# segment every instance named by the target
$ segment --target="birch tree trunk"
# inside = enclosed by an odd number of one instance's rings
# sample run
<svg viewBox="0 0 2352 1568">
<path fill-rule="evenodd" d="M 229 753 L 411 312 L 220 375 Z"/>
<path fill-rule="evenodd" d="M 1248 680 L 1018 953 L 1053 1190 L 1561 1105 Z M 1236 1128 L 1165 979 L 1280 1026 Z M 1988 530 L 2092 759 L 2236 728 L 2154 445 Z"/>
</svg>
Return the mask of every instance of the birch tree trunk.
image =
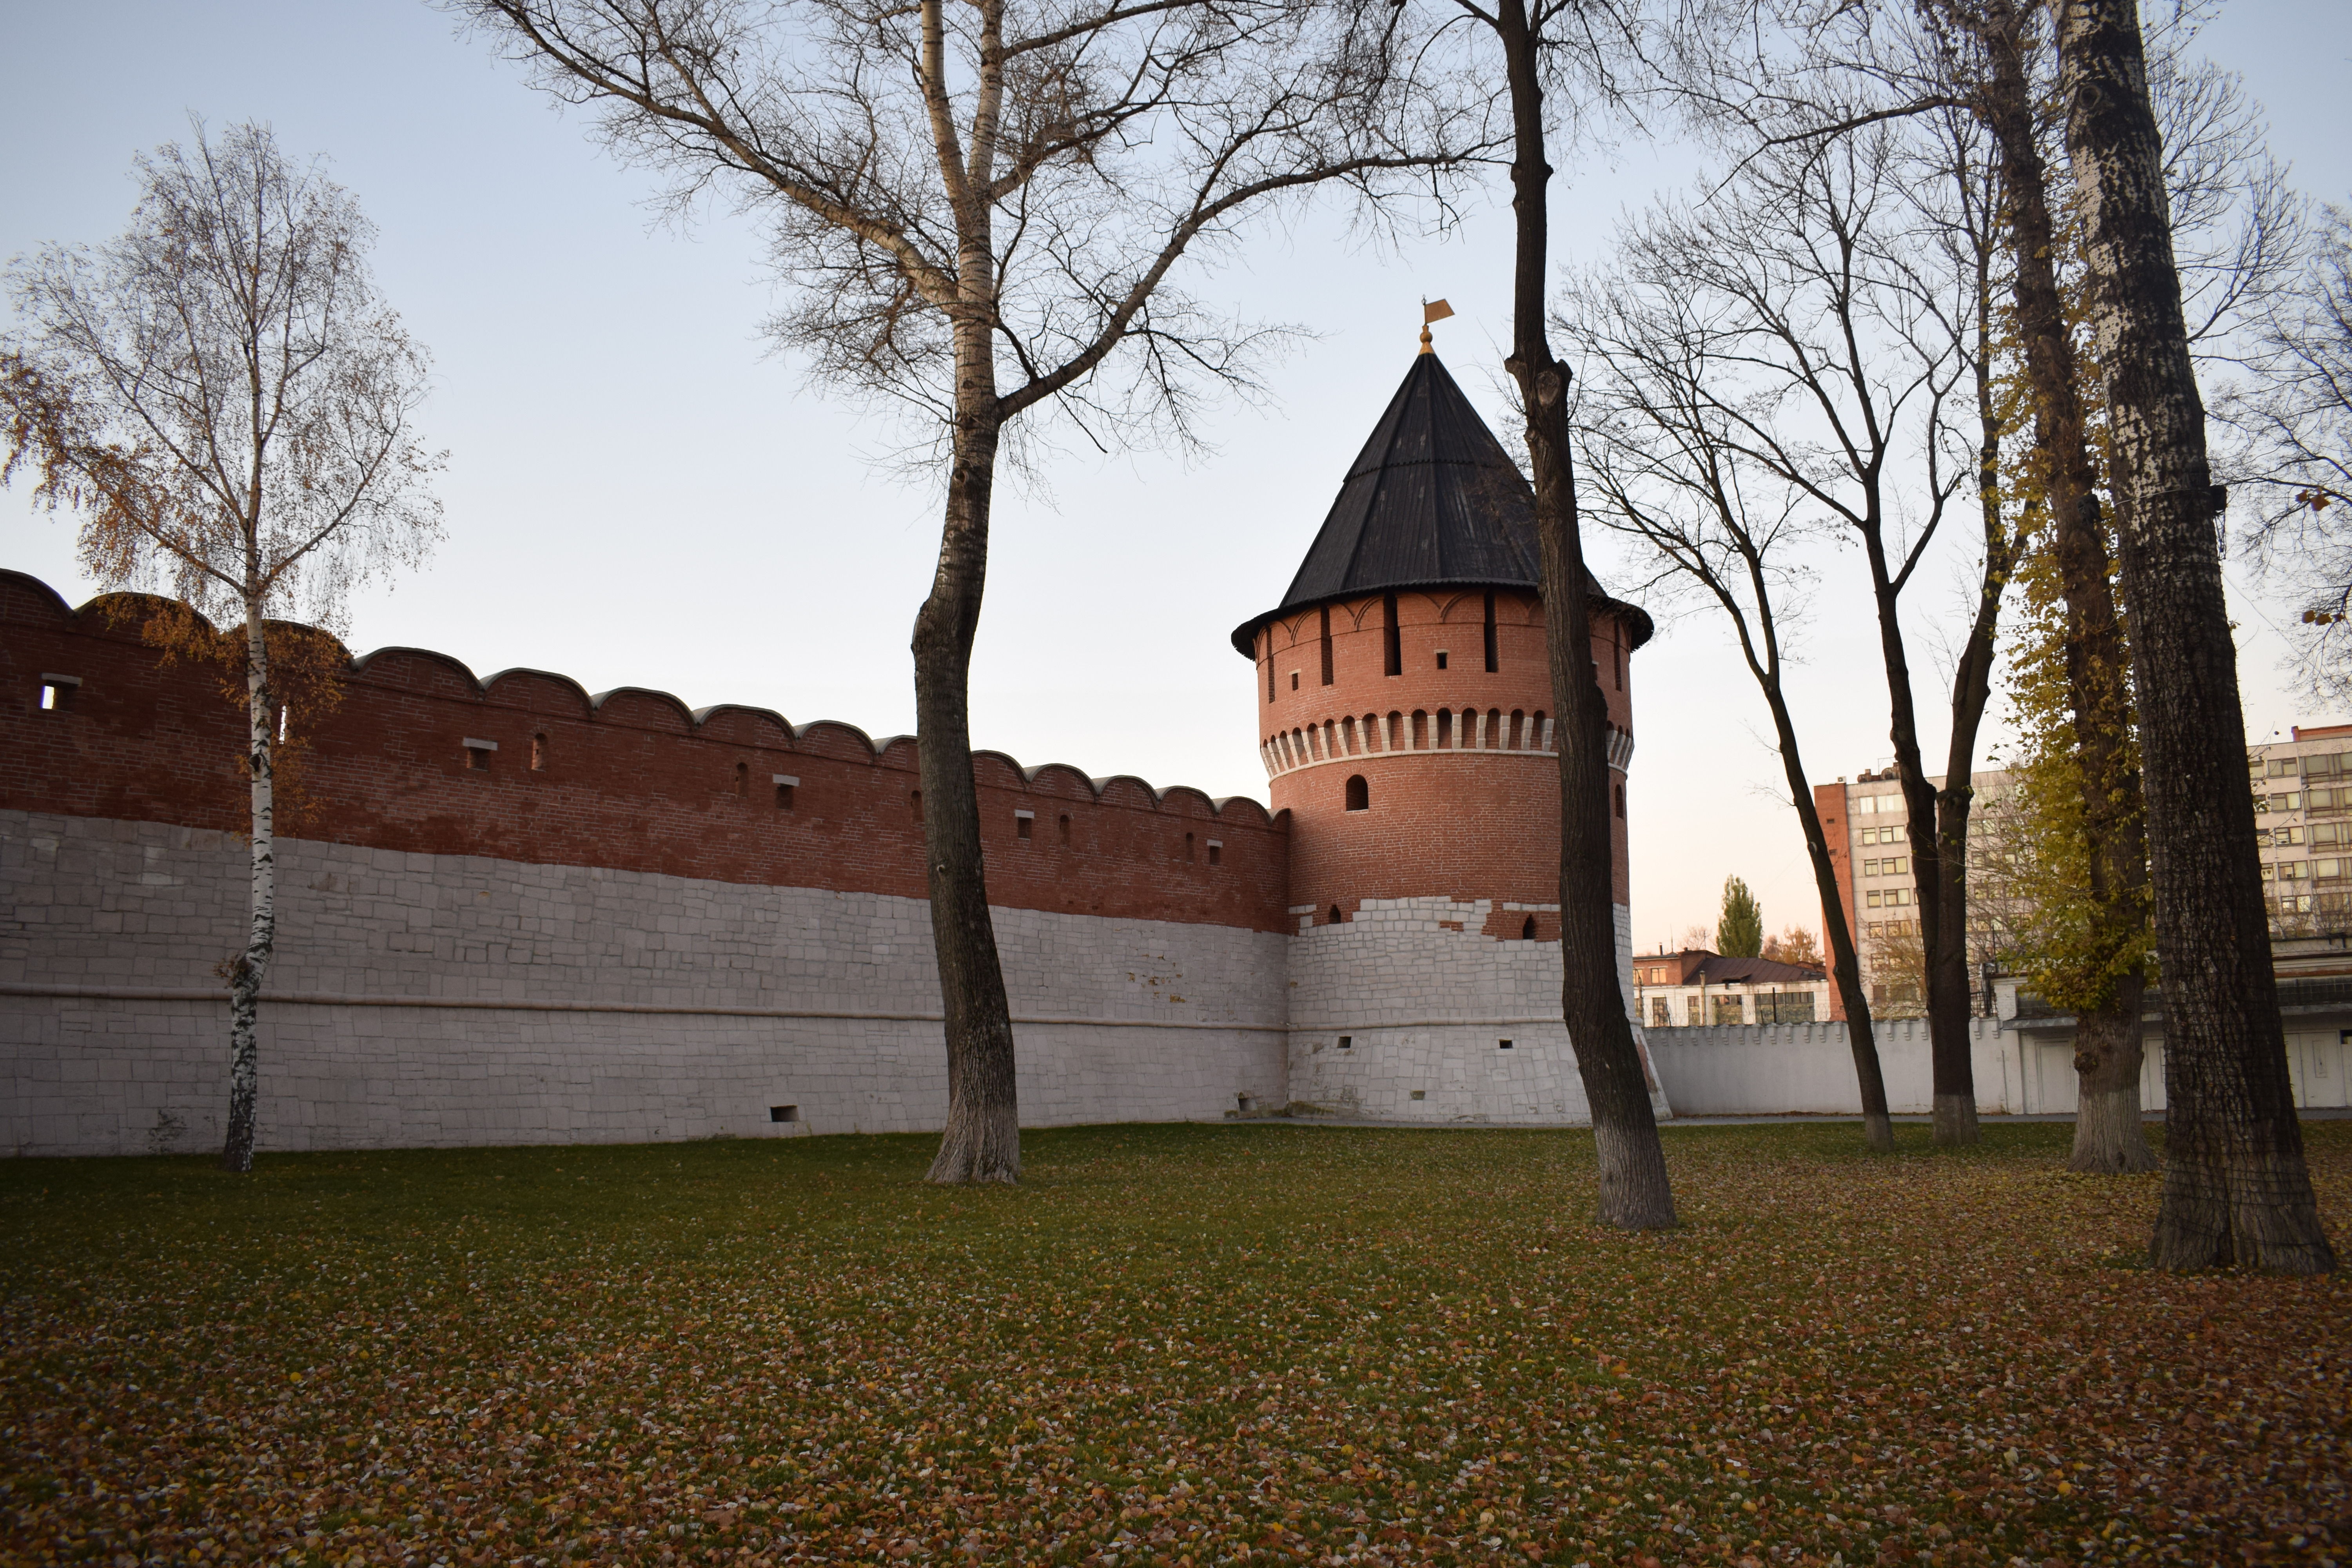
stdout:
<svg viewBox="0 0 2352 1568">
<path fill-rule="evenodd" d="M 1989 66 L 1983 89 L 1985 115 L 2000 152 L 2010 204 L 2014 315 L 2034 412 L 2034 431 L 2066 614 L 2066 675 L 2082 796 L 2090 894 L 2106 952 L 2132 940 L 2145 916 L 2147 869 L 2141 784 L 2126 743 L 2130 717 L 2124 639 L 2110 585 L 2110 565 L 2084 419 L 2084 395 L 2056 271 L 2056 234 L 2025 62 L 2025 17 L 2007 0 L 1995 0 L 1979 27 Z M 2099 1003 L 2078 1007 L 2075 1052 L 2079 1100 L 2071 1169 L 2111 1173 L 2153 1170 L 2157 1163 L 2140 1123 L 2141 1014 L 2146 975 L 2135 965 Z"/>
<path fill-rule="evenodd" d="M 1554 356 L 1545 331 L 1549 167 L 1538 47 L 1524 0 L 1501 0 L 1493 16 L 1504 51 L 1516 139 L 1511 174 L 1516 226 L 1513 350 L 1506 366 L 1518 384 L 1524 413 L 1541 555 L 1540 573 L 1554 700 L 1559 713 L 1560 876 L 1564 1016 L 1591 1114 L 1599 1164 L 1600 1218 L 1625 1230 L 1671 1227 L 1677 1222 L 1646 1071 L 1628 1017 L 1617 963 L 1606 700 L 1596 679 L 1567 418 L 1568 368 Z"/>
<path fill-rule="evenodd" d="M 2168 992 L 2166 1178 L 2150 1251 L 2155 1266 L 2178 1270 L 2236 1264 L 2307 1274 L 2333 1270 L 2336 1258 L 2320 1225 L 2290 1089 L 2246 777 L 2244 731 L 2214 525 L 2223 499 L 2212 483 L 2172 247 L 2160 142 L 2149 100 L 2136 0 L 2060 0 L 2057 43 L 2068 152 L 2082 204 L 2093 321 L 2107 403 L 2123 588 L 2133 619 L 2132 654 L 2140 691 L 2162 696 L 2145 704 L 2141 728 L 2158 959 Z"/>
<path fill-rule="evenodd" d="M 259 594 L 248 599 L 246 621 L 247 652 L 248 769 L 250 777 L 249 917 L 246 948 L 230 967 L 231 1045 L 229 1111 L 221 1163 L 224 1170 L 242 1173 L 252 1168 L 257 1131 L 258 1059 L 257 1038 L 258 998 L 274 949 L 275 922 L 274 796 L 273 786 L 274 707 L 269 688 L 266 627 Z"/>
</svg>

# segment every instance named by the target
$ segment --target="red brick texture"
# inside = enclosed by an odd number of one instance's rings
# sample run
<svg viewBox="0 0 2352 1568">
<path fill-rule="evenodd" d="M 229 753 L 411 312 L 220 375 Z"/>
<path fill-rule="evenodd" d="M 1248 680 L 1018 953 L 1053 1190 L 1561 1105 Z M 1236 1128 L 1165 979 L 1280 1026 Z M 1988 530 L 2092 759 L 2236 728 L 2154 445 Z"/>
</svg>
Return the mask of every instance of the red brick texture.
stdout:
<svg viewBox="0 0 2352 1568">
<path fill-rule="evenodd" d="M 1855 899 L 1847 784 L 1840 783 L 1815 785 L 1815 803 L 1832 864 L 1838 893 L 1846 912 L 1846 930 L 1858 945 L 1858 933 L 1854 928 Z M 1843 1022 L 1843 995 L 1833 984 L 1830 989 L 1830 1019 Z M 1825 963 L 1827 958 L 1829 922 L 1826 910 L 1823 913 L 1823 943 Z"/>
<path fill-rule="evenodd" d="M 875 742 L 852 726 L 824 721 L 795 728 L 768 710 L 722 705 L 697 714 L 666 693 L 625 688 L 593 698 L 562 676 L 512 669 L 479 682 L 459 661 L 428 651 L 394 647 L 353 662 L 341 703 L 307 737 L 306 787 L 314 807 L 299 836 L 377 848 L 613 868 L 751 884 L 925 898 L 914 741 L 904 736 Z M 218 670 L 164 661 L 92 605 L 75 613 L 37 579 L 0 571 L 0 807 L 240 831 L 247 826 L 242 712 L 223 698 Z M 976 754 L 990 902 L 1004 907 L 1288 931 L 1288 824 L 1249 799 L 1215 803 L 1189 787 L 1159 792 L 1130 776 L 1108 779 L 1099 793 L 1077 769 L 1054 763 L 1030 772 L 1000 752 Z M 80 678 L 58 710 L 40 709 L 41 681 L 52 674 Z M 467 740 L 495 742 L 486 770 L 470 767 Z M 773 779 L 797 778 L 785 809 Z M 1024 839 L 1017 812 L 1034 813 Z"/>
<path fill-rule="evenodd" d="M 1504 903 L 1558 903 L 1559 820 L 1557 756 L 1524 749 L 1552 707 L 1540 605 L 1531 594 L 1496 593 L 1496 670 L 1486 668 L 1486 592 L 1454 593 L 1397 595 L 1400 674 L 1387 675 L 1386 612 L 1380 595 L 1329 605 L 1329 682 L 1325 681 L 1323 606 L 1271 623 L 1257 639 L 1255 692 L 1260 740 L 1273 760 L 1272 803 L 1291 820 L 1291 904 L 1350 914 L 1363 900 L 1435 895 L 1494 901 L 1487 934 L 1518 939 L 1527 915 L 1503 911 Z M 1630 647 L 1615 618 L 1595 613 L 1593 658 L 1615 728 L 1631 734 Z M 1617 902 L 1629 901 L 1626 824 L 1621 811 L 1613 825 L 1612 884 Z M 1557 914 L 1535 913 L 1539 940 L 1558 939 Z M 1365 809 L 1349 810 L 1349 778 L 1365 781 Z M 1483 746 L 1477 724 L 1469 714 L 1487 716 Z M 1405 735 L 1400 749 L 1389 750 L 1395 729 Z"/>
</svg>

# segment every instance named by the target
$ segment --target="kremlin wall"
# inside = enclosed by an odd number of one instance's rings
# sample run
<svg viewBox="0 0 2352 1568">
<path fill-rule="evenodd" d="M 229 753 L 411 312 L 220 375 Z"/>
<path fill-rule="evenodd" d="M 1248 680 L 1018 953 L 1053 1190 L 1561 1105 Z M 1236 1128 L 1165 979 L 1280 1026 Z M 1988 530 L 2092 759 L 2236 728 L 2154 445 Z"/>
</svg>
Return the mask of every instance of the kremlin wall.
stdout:
<svg viewBox="0 0 2352 1568">
<path fill-rule="evenodd" d="M 749 1136 L 936 1129 L 945 1118 L 944 1051 L 924 878 L 915 741 L 625 688 L 593 697 L 563 676 L 513 669 L 481 679 L 446 655 L 394 647 L 349 660 L 339 702 L 298 734 L 300 808 L 280 815 L 278 944 L 262 1003 L 261 1146 L 278 1149 Z M 1279 605 L 1235 631 L 1235 720 L 1251 701 L 1275 806 L 976 754 L 988 885 L 1014 1014 L 1024 1123 L 1217 1118 L 1303 1103 L 1396 1122 L 1576 1122 L 1586 1111 L 1559 1003 L 1557 746 L 1527 485 L 1434 356 L 1423 353 L 1398 388 Z M 241 944 L 246 899 L 241 712 L 223 698 L 220 671 L 158 655 L 102 600 L 75 611 L 37 580 L 0 572 L 0 1048 L 11 1085 L 4 1137 L 18 1153 L 102 1153 L 216 1147 L 226 1097 L 225 963 Z M 1650 624 L 1593 587 L 1593 666 L 1612 705 L 1619 966 L 1630 998 L 1623 770 L 1632 753 L 1631 658 Z"/>
</svg>

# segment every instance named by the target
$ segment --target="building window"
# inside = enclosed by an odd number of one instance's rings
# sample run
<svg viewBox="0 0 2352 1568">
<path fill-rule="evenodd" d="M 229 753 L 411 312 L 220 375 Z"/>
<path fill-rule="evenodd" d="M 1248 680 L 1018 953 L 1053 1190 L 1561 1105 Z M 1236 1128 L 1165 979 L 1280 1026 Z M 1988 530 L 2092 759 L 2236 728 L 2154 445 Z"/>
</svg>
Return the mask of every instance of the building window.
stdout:
<svg viewBox="0 0 2352 1568">
<path fill-rule="evenodd" d="M 1510 1050 L 1514 1048 L 1514 1041 L 1509 1038 L 1502 1038 L 1497 1040 L 1497 1048 L 1503 1050 Z"/>
<path fill-rule="evenodd" d="M 1026 811 L 1016 811 L 1015 816 L 1016 836 L 1019 840 L 1027 841 L 1033 839 L 1034 828 L 1034 814 Z"/>
<path fill-rule="evenodd" d="M 778 1105 L 770 1107 L 770 1115 L 772 1123 L 793 1123 L 799 1121 L 797 1105 Z"/>
<path fill-rule="evenodd" d="M 1442 671 L 1448 668 L 1448 653 L 1444 650 L 1438 650 L 1435 654 L 1435 668 Z"/>
<path fill-rule="evenodd" d="M 1299 688 L 1299 676 L 1297 671 L 1292 671 L 1290 677 L 1290 689 L 1296 692 Z"/>
<path fill-rule="evenodd" d="M 1071 843 L 1072 820 L 1069 815 L 1062 814 L 1058 819 L 1058 828 L 1059 839 L 1062 846 L 1066 847 Z"/>
<path fill-rule="evenodd" d="M 1742 999 L 1737 995 L 1725 995 L 1717 994 L 1712 997 L 1712 1023 L 1718 1025 L 1738 1025 L 1746 1022 Z"/>
<path fill-rule="evenodd" d="M 1485 594 L 1484 615 L 1484 654 L 1486 673 L 1496 673 L 1498 668 L 1498 650 L 1495 593 L 1490 590 Z"/>
<path fill-rule="evenodd" d="M 778 810 L 789 812 L 794 810 L 796 789 L 799 782 L 796 776 L 774 774 L 772 779 L 775 794 L 775 805 Z"/>
<path fill-rule="evenodd" d="M 1397 595 L 1391 592 L 1385 595 L 1383 599 L 1384 674 L 1391 677 L 1402 676 L 1401 632 Z"/>
<path fill-rule="evenodd" d="M 1626 816 L 1626 804 L 1625 790 L 1623 784 L 1617 784 L 1615 788 L 1615 816 L 1622 820 Z"/>
<path fill-rule="evenodd" d="M 1188 862 L 1192 862 L 1196 858 L 1195 847 L 1195 835 L 1188 831 L 1183 837 L 1183 850 L 1184 859 Z"/>
<path fill-rule="evenodd" d="M 1342 922 L 1343 919 L 1342 912 L 1339 907 L 1335 904 L 1330 909 L 1328 912 L 1328 924 L 1335 926 Z"/>
<path fill-rule="evenodd" d="M 1538 937 L 1538 927 L 1535 918 L 1531 915 L 1524 919 L 1521 934 L 1521 941 L 1535 941 Z"/>
<path fill-rule="evenodd" d="M 1352 1037 L 1343 1035 L 1338 1037 L 1337 1048 L 1345 1051 L 1352 1049 Z"/>
<path fill-rule="evenodd" d="M 734 773 L 734 793 L 740 797 L 748 797 L 748 785 L 749 771 L 747 763 L 740 763 L 735 765 Z"/>
<path fill-rule="evenodd" d="M 911 820 L 919 826 L 924 821 L 921 792 L 918 790 L 910 793 L 909 800 Z"/>
<path fill-rule="evenodd" d="M 496 742 L 467 737 L 462 742 L 467 755 L 467 767 L 468 771 L 489 771 L 491 754 L 499 749 Z"/>
<path fill-rule="evenodd" d="M 1369 807 L 1368 783 L 1362 775 L 1351 775 L 1345 783 L 1345 809 L 1351 812 L 1366 811 Z"/>
<path fill-rule="evenodd" d="M 1322 685 L 1328 686 L 1334 683 L 1333 650 L 1329 607 L 1326 605 L 1320 609 L 1320 680 Z"/>
<path fill-rule="evenodd" d="M 1208 863 L 1213 867 L 1221 865 L 1223 846 L 1221 841 L 1212 839 L 1207 842 Z"/>
<path fill-rule="evenodd" d="M 1670 1002 L 1666 997 L 1653 997 L 1651 1001 L 1650 1022 L 1653 1026 L 1664 1027 L 1672 1026 Z"/>
<path fill-rule="evenodd" d="M 549 739 L 544 733 L 534 734 L 531 744 L 530 760 L 530 771 L 545 771 Z"/>
<path fill-rule="evenodd" d="M 60 711 L 69 707 L 82 681 L 78 677 L 58 674 L 43 674 L 40 679 L 39 708 L 45 711 Z"/>
<path fill-rule="evenodd" d="M 1265 646 L 1264 654 L 1266 669 L 1266 700 L 1270 704 L 1276 700 L 1276 672 L 1274 657 L 1272 626 L 1269 626 L 1265 635 Z"/>
</svg>

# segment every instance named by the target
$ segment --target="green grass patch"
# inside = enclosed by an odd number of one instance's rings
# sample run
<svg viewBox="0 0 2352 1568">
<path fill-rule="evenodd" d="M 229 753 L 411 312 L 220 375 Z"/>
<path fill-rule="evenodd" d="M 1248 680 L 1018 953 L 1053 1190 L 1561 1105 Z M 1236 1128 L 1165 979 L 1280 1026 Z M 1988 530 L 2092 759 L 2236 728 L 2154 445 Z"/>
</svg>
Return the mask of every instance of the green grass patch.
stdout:
<svg viewBox="0 0 2352 1568">
<path fill-rule="evenodd" d="M 941 1191 L 920 1183 L 933 1140 L 898 1137 L 268 1156 L 243 1180 L 192 1158 L 15 1163 L 0 1167 L 0 1508 L 5 1561 L 619 1562 L 1271 1562 L 2205 1561 L 2239 1552 L 2341 1559 L 2351 1317 L 2339 1282 L 2159 1275 L 2143 1267 L 2156 1180 L 2068 1174 L 2065 1125 L 2000 1123 L 1958 1154 L 1904 1126 L 1894 1157 L 1866 1156 L 1853 1124 L 1670 1129 L 1681 1229 L 1637 1237 L 1595 1228 L 1591 1138 L 1577 1131 L 1432 1131 L 1260 1124 L 1110 1127 L 1030 1132 L 1020 1188 Z M 2352 1123 L 2306 1130 L 2331 1226 L 2352 1205 Z"/>
</svg>

